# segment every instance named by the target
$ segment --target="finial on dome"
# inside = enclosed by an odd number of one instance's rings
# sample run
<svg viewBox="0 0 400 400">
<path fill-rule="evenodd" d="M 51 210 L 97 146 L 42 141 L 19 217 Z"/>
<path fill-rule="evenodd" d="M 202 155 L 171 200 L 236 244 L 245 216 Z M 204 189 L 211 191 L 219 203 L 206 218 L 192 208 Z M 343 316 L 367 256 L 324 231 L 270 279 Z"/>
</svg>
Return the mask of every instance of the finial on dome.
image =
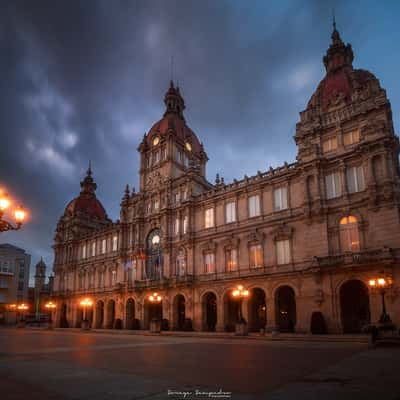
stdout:
<svg viewBox="0 0 400 400">
<path fill-rule="evenodd" d="M 87 173 L 88 176 L 91 176 L 92 174 L 91 164 L 91 160 L 89 160 L 89 163 Z"/>
<path fill-rule="evenodd" d="M 333 21 L 333 29 L 334 31 L 336 30 L 336 26 L 335 11 L 333 7 L 332 11 Z"/>
<path fill-rule="evenodd" d="M 123 201 L 125 201 L 129 199 L 130 195 L 129 183 L 128 185 L 127 183 L 124 191 Z"/>
</svg>

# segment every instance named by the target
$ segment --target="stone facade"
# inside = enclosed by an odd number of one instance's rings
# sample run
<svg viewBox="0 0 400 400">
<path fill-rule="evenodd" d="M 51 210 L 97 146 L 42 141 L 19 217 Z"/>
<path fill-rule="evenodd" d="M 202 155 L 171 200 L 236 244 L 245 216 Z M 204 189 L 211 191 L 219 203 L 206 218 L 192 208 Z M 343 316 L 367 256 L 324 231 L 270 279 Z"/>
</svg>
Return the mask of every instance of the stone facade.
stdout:
<svg viewBox="0 0 400 400">
<path fill-rule="evenodd" d="M 171 329 L 231 330 L 238 318 L 239 303 L 232 295 L 232 290 L 241 284 L 251 295 L 243 301 L 243 315 L 253 332 L 260 329 L 305 332 L 313 331 L 358 332 L 366 323 L 378 321 L 381 311 L 381 290 L 368 285 L 372 278 L 384 278 L 388 285 L 385 289 L 387 311 L 395 323 L 400 324 L 400 255 L 398 139 L 394 132 L 390 104 L 376 77 L 368 71 L 354 69 L 352 45 L 344 45 L 335 26 L 331 44 L 323 60 L 326 68 L 326 75 L 311 98 L 296 127 L 297 161 L 227 184 L 217 175 L 214 185 L 206 180 L 207 156 L 201 142 L 186 124 L 183 114 L 185 104 L 179 90 L 172 82 L 165 96 L 166 113 L 144 136 L 138 148 L 140 155 L 140 190 L 126 188 L 121 204 L 120 221 L 110 222 L 96 194 L 91 168 L 81 183 L 82 193 L 69 204 L 58 224 L 55 239 L 54 286 L 57 303 L 57 321 L 60 326 L 79 326 L 83 316 L 79 303 L 88 296 L 95 303 L 86 316 L 96 328 L 122 327 L 147 329 L 151 318 L 163 316 Z M 154 304 L 148 299 L 156 291 L 161 297 L 161 304 Z"/>
</svg>

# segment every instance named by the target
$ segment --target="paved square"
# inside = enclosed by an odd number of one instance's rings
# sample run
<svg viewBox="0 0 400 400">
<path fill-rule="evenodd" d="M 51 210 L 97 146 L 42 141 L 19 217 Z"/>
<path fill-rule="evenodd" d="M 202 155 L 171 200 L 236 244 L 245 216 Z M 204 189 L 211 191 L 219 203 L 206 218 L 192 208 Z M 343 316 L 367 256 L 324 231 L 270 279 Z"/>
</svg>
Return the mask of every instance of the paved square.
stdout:
<svg viewBox="0 0 400 400">
<path fill-rule="evenodd" d="M 1 391 L 5 399 L 108 399 L 176 399 L 184 397 L 172 392 L 187 392 L 186 398 L 209 398 L 204 392 L 229 392 L 225 398 L 239 399 L 282 398 L 313 398 L 312 393 L 336 395 L 338 390 L 349 389 L 353 398 L 367 398 L 365 392 L 363 397 L 357 397 L 364 387 L 362 372 L 372 356 L 385 357 L 384 365 L 400 361 L 400 353 L 398 349 L 367 350 L 366 345 L 360 343 L 298 342 L 261 340 L 160 336 L 124 335 L 58 331 L 12 330 L 2 329 L 0 333 L 0 375 Z M 331 377 L 337 375 L 335 368 L 347 375 L 352 374 L 358 369 L 361 376 L 355 387 L 350 376 Z M 380 395 L 378 386 L 373 395 Z M 396 396 L 387 398 L 400 398 L 400 389 Z M 381 369 L 388 380 L 389 374 Z M 317 374 L 327 374 L 324 379 Z M 196 389 L 202 392 L 196 395 Z M 345 370 L 349 365 L 350 372 Z"/>
</svg>

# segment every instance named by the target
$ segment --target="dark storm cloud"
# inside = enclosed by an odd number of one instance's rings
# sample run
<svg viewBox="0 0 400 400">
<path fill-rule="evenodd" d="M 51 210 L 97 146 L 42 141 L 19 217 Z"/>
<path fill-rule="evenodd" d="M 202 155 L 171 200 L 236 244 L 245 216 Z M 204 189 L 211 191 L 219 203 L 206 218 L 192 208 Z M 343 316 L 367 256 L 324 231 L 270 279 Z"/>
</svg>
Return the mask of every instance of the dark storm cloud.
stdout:
<svg viewBox="0 0 400 400">
<path fill-rule="evenodd" d="M 287 161 L 294 161 L 296 152 L 292 138 L 297 117 L 323 74 L 321 58 L 329 43 L 331 10 L 333 3 L 340 12 L 340 26 L 348 26 L 353 33 L 361 30 L 364 22 L 345 10 L 358 9 L 360 4 L 336 1 L 329 4 L 317 0 L 308 2 L 198 1 L 53 1 L 2 1 L 0 20 L 1 63 L 0 68 L 0 126 L 1 138 L 0 181 L 31 210 L 31 220 L 22 232 L 4 235 L 1 239 L 23 246 L 37 259 L 41 253 L 51 263 L 51 244 L 55 225 L 67 202 L 77 194 L 88 160 L 92 160 L 99 195 L 111 217 L 116 220 L 124 183 L 137 183 L 138 158 L 136 148 L 142 136 L 163 113 L 162 99 L 171 75 L 170 60 L 174 55 L 174 78 L 179 81 L 187 104 L 186 119 L 203 142 L 209 157 L 209 179 L 220 171 L 228 180 Z"/>
</svg>

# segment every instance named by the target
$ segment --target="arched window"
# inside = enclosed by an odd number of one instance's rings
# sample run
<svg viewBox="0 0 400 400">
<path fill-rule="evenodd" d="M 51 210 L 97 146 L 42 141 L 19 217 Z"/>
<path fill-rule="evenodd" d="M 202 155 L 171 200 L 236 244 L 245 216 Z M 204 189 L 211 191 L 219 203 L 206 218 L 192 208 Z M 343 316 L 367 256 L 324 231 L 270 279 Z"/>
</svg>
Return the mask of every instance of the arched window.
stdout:
<svg viewBox="0 0 400 400">
<path fill-rule="evenodd" d="M 148 234 L 147 245 L 147 250 L 146 271 L 146 275 L 148 279 L 160 279 L 162 276 L 162 255 L 161 238 L 161 234 L 159 229 L 155 229 Z"/>
<path fill-rule="evenodd" d="M 341 248 L 342 252 L 355 252 L 360 250 L 360 245 L 358 227 L 358 222 L 356 217 L 352 216 L 345 216 L 340 221 L 340 240 Z"/>
<path fill-rule="evenodd" d="M 186 273 L 186 254 L 185 249 L 181 248 L 178 253 L 176 259 L 176 275 L 179 276 L 184 276 Z"/>
</svg>

